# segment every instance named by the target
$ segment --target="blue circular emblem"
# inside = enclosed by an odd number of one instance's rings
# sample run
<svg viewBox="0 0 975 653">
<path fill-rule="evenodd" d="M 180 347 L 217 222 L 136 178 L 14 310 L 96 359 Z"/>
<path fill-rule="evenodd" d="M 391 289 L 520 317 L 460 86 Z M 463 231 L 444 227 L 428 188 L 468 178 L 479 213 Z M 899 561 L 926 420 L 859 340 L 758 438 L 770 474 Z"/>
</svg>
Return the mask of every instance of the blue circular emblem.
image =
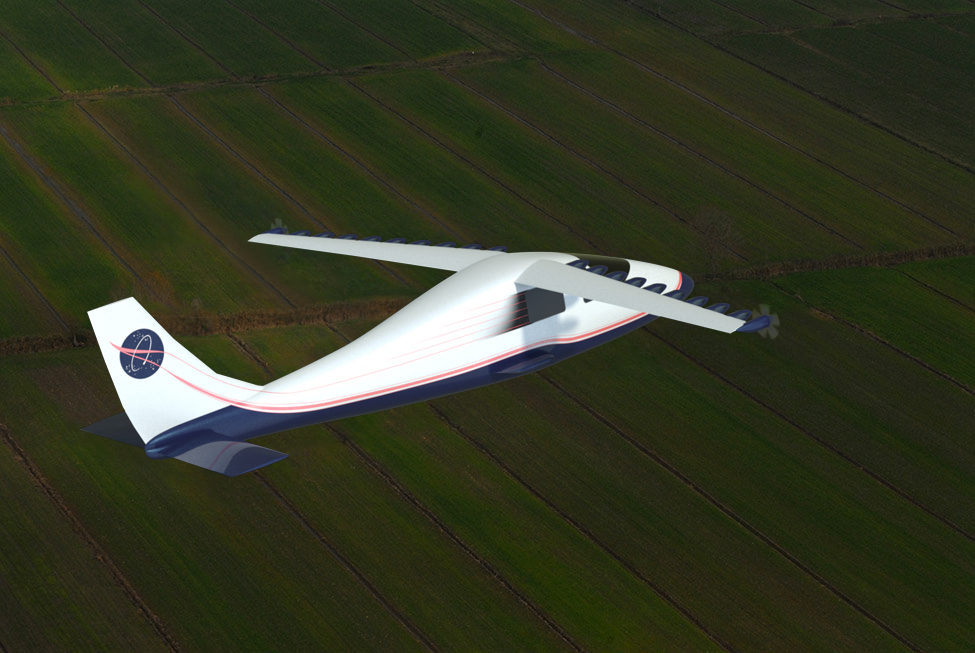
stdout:
<svg viewBox="0 0 975 653">
<path fill-rule="evenodd" d="M 148 378 L 158 371 L 164 358 L 164 350 L 161 339 L 155 332 L 147 329 L 141 329 L 133 332 L 126 338 L 121 346 L 120 361 L 123 370 L 131 377 L 138 379 Z"/>
</svg>

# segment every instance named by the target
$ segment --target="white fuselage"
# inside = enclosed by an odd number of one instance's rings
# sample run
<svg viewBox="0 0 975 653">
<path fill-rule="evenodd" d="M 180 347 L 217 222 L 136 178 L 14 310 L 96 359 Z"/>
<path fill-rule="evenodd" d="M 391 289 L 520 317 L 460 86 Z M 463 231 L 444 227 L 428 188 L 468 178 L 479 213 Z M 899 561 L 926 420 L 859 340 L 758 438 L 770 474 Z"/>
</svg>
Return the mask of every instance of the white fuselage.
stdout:
<svg viewBox="0 0 975 653">
<path fill-rule="evenodd" d="M 632 310 L 576 297 L 565 296 L 565 311 L 519 328 L 510 327 L 520 308 L 515 303 L 516 294 L 526 289 L 515 282 L 522 270 L 542 258 L 568 264 L 577 257 L 560 253 L 510 253 L 487 259 L 462 270 L 438 284 L 371 331 L 341 349 L 256 391 L 244 387 L 233 393 L 232 404 L 251 411 L 285 413 L 317 411 L 408 389 L 454 376 L 547 344 L 576 342 L 599 335 L 646 315 Z M 677 270 L 630 259 L 630 276 L 645 277 L 649 283 L 665 283 L 666 293 L 679 287 L 682 276 Z"/>
</svg>

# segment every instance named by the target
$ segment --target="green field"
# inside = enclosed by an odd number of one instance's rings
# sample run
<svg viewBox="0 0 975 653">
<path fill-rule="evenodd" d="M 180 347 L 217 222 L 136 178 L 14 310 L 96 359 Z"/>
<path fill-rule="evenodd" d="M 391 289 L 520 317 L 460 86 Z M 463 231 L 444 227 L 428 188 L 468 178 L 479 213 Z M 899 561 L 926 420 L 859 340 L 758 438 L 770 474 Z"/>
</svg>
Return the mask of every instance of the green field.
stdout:
<svg viewBox="0 0 975 653">
<path fill-rule="evenodd" d="M 265 2 L 18 0 L 0 12 L 0 561 L 0 650 L 756 650 L 971 650 L 975 645 L 975 456 L 972 452 L 975 163 L 973 5 L 965 0 L 665 2 L 646 0 L 300 0 L 284 5 Z M 767 304 L 781 319 L 779 337 L 727 336 L 663 320 L 541 373 L 422 404 L 269 436 L 262 443 L 291 457 L 256 473 L 230 479 L 79 431 L 121 409 L 90 329 L 87 310 L 133 295 L 218 373 L 262 384 L 333 352 L 448 275 L 444 272 L 249 244 L 247 239 L 280 223 L 290 229 L 626 256 L 679 268 L 697 280 L 696 292 L 744 309 Z M 775 266 L 816 271 L 763 276 L 751 268 Z M 862 266 L 878 253 L 899 264 Z"/>
</svg>

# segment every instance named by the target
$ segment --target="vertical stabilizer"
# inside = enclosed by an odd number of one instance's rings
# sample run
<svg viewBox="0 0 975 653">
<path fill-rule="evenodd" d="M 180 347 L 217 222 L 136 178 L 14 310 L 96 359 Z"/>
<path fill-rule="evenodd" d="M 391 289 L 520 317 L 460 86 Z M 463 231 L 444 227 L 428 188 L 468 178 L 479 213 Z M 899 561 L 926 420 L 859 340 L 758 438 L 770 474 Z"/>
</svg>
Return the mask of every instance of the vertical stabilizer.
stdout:
<svg viewBox="0 0 975 653">
<path fill-rule="evenodd" d="M 261 387 L 217 374 L 179 343 L 132 297 L 89 311 L 89 316 L 102 354 L 128 419 L 144 442 L 173 427 L 252 396 Z"/>
</svg>

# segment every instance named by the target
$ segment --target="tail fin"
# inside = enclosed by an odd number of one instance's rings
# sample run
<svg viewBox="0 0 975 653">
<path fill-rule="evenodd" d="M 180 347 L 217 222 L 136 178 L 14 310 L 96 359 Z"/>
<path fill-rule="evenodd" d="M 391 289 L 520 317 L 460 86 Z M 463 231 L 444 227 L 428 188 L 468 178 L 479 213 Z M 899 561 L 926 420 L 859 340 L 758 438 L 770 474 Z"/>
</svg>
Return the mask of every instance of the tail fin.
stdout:
<svg viewBox="0 0 975 653">
<path fill-rule="evenodd" d="M 88 312 L 99 346 L 128 419 L 144 443 L 172 427 L 222 408 L 237 400 L 251 396 L 262 387 L 217 374 L 179 343 L 132 297 Z"/>
</svg>

